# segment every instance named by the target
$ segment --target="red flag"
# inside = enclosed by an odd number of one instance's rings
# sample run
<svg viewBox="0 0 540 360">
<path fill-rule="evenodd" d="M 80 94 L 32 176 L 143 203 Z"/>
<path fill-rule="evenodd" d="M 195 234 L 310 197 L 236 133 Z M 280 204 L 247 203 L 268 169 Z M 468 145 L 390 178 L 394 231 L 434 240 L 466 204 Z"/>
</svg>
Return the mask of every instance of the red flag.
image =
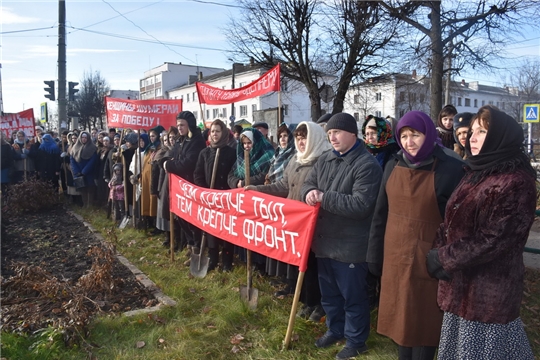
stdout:
<svg viewBox="0 0 540 360">
<path fill-rule="evenodd" d="M 34 113 L 32 107 L 31 109 L 27 109 L 18 113 L 6 113 L 0 117 L 1 130 L 9 139 L 14 131 L 23 130 L 26 136 L 31 137 L 35 136 L 35 126 Z"/>
<path fill-rule="evenodd" d="M 298 266 L 300 271 L 305 271 L 319 208 L 307 205 L 299 201 L 281 198 L 254 191 L 247 191 L 243 189 L 221 190 L 214 190 L 198 187 L 175 175 L 169 174 L 170 211 L 206 232 L 227 241 L 277 260 L 290 264 Z"/>
<path fill-rule="evenodd" d="M 212 105 L 224 104 L 228 104 L 260 96 L 272 91 L 280 91 L 280 65 L 279 63 L 258 79 L 243 87 L 230 90 L 226 90 L 210 86 L 200 82 L 196 82 L 198 97 L 200 103 L 204 103 Z"/>
<path fill-rule="evenodd" d="M 131 100 L 106 97 L 105 100 L 107 119 L 107 126 L 111 127 L 143 129 L 150 129 L 160 125 L 167 129 L 171 126 L 176 126 L 176 115 L 182 111 L 182 99 L 164 99 L 142 100 Z"/>
</svg>

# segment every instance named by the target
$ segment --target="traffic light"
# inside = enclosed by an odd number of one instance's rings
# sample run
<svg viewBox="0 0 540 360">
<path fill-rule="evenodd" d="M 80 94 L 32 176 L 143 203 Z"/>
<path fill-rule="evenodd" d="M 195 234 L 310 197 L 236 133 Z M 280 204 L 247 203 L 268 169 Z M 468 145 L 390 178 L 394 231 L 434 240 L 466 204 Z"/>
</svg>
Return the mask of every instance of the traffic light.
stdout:
<svg viewBox="0 0 540 360">
<path fill-rule="evenodd" d="M 55 101 L 55 88 L 54 81 L 50 80 L 52 81 L 44 81 L 44 82 L 47 86 L 47 87 L 43 89 L 49 94 L 47 94 L 44 96 L 52 101 Z"/>
<path fill-rule="evenodd" d="M 80 83 L 76 82 L 69 82 L 68 85 L 68 100 L 71 101 L 75 101 L 75 94 L 80 90 L 75 88 L 75 87 Z"/>
</svg>

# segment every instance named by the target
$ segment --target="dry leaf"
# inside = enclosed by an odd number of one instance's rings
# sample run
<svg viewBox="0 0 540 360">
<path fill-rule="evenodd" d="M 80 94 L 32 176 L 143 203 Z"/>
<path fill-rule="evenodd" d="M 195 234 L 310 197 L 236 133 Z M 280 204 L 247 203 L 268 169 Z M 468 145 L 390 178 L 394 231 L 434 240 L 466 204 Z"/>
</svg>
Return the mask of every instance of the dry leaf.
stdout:
<svg viewBox="0 0 540 360">
<path fill-rule="evenodd" d="M 244 341 L 244 337 L 240 334 L 236 334 L 236 335 L 232 337 L 230 341 L 232 345 L 233 344 L 239 344 L 243 339 Z"/>
<path fill-rule="evenodd" d="M 160 338 L 159 340 L 158 338 L 158 342 L 161 344 L 165 343 L 165 339 Z"/>
<path fill-rule="evenodd" d="M 237 346 L 235 344 L 231 350 L 231 352 L 235 354 L 239 352 L 240 350 L 241 349 Z"/>
<path fill-rule="evenodd" d="M 136 348 L 138 348 L 139 349 L 144 347 L 145 346 L 145 342 L 143 341 L 138 341 L 136 344 Z"/>
</svg>

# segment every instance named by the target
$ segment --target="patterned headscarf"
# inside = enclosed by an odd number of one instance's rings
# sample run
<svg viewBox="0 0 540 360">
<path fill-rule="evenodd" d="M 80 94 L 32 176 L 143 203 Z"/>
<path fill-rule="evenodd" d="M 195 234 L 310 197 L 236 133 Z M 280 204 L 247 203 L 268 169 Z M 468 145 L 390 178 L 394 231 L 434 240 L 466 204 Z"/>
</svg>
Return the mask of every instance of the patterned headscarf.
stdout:
<svg viewBox="0 0 540 360">
<path fill-rule="evenodd" d="M 60 149 L 57 144 L 53 138 L 50 134 L 44 134 L 42 137 L 42 141 L 38 149 L 46 152 L 50 154 L 58 154 L 60 153 Z"/>
<path fill-rule="evenodd" d="M 274 148 L 266 138 L 258 130 L 251 128 L 244 128 L 237 146 L 237 159 L 234 173 L 237 178 L 241 179 L 245 179 L 245 173 L 244 150 L 241 139 L 245 136 L 252 140 L 253 146 L 250 152 L 250 176 L 254 176 L 263 173 L 267 173 L 270 166 L 270 161 L 274 153 Z"/>
<path fill-rule="evenodd" d="M 284 132 L 288 133 L 288 139 L 287 144 L 285 148 L 281 148 L 281 146 L 278 146 L 272 159 L 268 174 L 268 180 L 270 183 L 274 183 L 282 178 L 285 168 L 295 152 L 295 146 L 294 137 L 292 133 L 288 128 L 287 124 L 282 124 L 278 129 L 278 139 L 279 141 L 280 134 Z"/>
<path fill-rule="evenodd" d="M 377 117 L 370 115 L 366 119 L 362 127 L 362 133 L 365 137 L 366 127 L 373 121 L 377 131 L 377 137 L 378 141 L 377 144 L 373 144 L 366 142 L 365 144 L 368 148 L 372 149 L 376 149 L 384 147 L 395 142 L 392 131 L 390 123 L 381 117 Z"/>
</svg>

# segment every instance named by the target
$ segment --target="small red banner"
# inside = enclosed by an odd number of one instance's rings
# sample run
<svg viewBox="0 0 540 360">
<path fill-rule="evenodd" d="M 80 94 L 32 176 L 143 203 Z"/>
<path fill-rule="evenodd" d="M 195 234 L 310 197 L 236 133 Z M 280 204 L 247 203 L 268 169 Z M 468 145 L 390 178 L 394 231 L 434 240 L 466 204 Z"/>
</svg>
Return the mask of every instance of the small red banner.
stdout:
<svg viewBox="0 0 540 360">
<path fill-rule="evenodd" d="M 16 113 L 4 113 L 4 115 L 0 117 L 1 121 L 1 129 L 8 138 L 11 138 L 12 133 L 20 130 L 24 130 L 26 137 L 33 137 L 35 134 L 35 130 L 34 113 L 32 108 Z"/>
<path fill-rule="evenodd" d="M 160 125 L 167 129 L 171 126 L 176 126 L 176 115 L 182 111 L 182 99 L 165 99 L 143 100 L 131 100 L 106 97 L 105 101 L 108 127 L 121 128 L 146 129 L 150 129 Z"/>
<path fill-rule="evenodd" d="M 198 97 L 200 103 L 204 103 L 212 105 L 224 104 L 228 104 L 260 96 L 272 91 L 280 91 L 280 64 L 278 64 L 258 79 L 243 87 L 230 90 L 226 90 L 210 86 L 200 82 L 196 82 Z"/>
<path fill-rule="evenodd" d="M 295 200 L 281 198 L 254 191 L 247 191 L 243 189 L 221 190 L 214 190 L 198 187 L 173 174 L 169 174 L 170 211 L 206 232 L 234 244 L 288 264 L 299 266 L 299 271 L 305 271 L 317 217 L 319 206 L 314 207 Z"/>
</svg>

